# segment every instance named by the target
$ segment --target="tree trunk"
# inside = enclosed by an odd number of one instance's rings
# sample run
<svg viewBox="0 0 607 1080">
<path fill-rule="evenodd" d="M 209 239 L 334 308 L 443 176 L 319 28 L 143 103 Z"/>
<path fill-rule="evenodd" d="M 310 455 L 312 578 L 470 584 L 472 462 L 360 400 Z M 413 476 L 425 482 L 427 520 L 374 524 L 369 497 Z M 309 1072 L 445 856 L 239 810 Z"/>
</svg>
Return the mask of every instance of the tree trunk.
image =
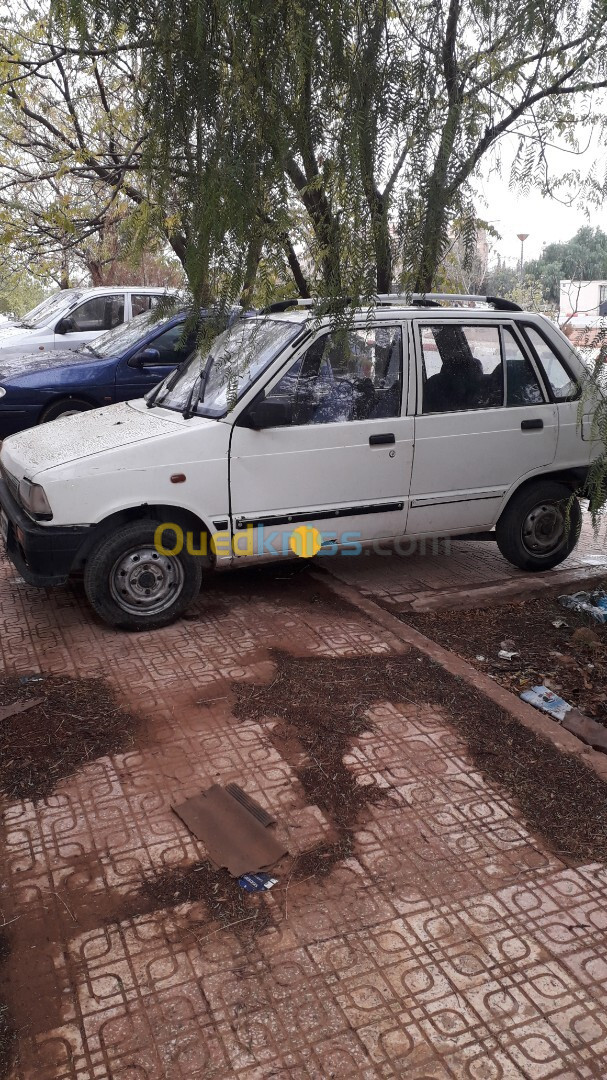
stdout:
<svg viewBox="0 0 607 1080">
<path fill-rule="evenodd" d="M 378 293 L 390 293 L 392 284 L 392 250 L 389 233 L 388 202 L 375 190 L 369 200 L 374 247 L 376 262 L 376 280 Z"/>
<path fill-rule="evenodd" d="M 102 266 L 99 261 L 86 257 L 86 265 L 91 277 L 92 283 L 94 287 L 100 286 L 104 285 Z"/>
<path fill-rule="evenodd" d="M 246 260 L 244 277 L 240 303 L 244 309 L 248 309 L 252 303 L 252 297 L 264 243 L 264 236 L 261 228 L 253 228 L 248 246 Z"/>
<path fill-rule="evenodd" d="M 281 234 L 280 239 L 288 261 L 291 272 L 301 298 L 310 298 L 309 286 L 298 258 L 289 236 L 286 232 Z"/>
<path fill-rule="evenodd" d="M 69 281 L 69 262 L 67 250 L 63 248 L 61 261 L 60 284 L 60 289 L 69 289 L 70 286 Z"/>
<path fill-rule="evenodd" d="M 285 164 L 287 175 L 298 191 L 310 218 L 320 253 L 320 262 L 323 281 L 328 296 L 342 296 L 340 239 L 341 233 L 339 222 L 333 213 L 329 199 L 323 186 L 320 186 L 320 174 L 307 178 L 293 157 L 287 157 Z"/>
</svg>

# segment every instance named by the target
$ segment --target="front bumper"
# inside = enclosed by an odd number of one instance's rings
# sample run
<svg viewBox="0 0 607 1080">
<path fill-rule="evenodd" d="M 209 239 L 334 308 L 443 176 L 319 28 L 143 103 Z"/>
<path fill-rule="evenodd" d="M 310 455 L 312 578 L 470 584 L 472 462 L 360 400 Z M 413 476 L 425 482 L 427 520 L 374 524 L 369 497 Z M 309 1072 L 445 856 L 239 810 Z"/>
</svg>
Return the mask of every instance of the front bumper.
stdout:
<svg viewBox="0 0 607 1080">
<path fill-rule="evenodd" d="M 6 541 L 7 554 L 25 581 L 39 587 L 62 585 L 67 581 L 79 551 L 90 533 L 91 526 L 62 527 L 58 526 L 42 526 L 31 520 L 14 498 L 5 481 L 0 479 L 0 507 L 8 522 Z"/>
</svg>

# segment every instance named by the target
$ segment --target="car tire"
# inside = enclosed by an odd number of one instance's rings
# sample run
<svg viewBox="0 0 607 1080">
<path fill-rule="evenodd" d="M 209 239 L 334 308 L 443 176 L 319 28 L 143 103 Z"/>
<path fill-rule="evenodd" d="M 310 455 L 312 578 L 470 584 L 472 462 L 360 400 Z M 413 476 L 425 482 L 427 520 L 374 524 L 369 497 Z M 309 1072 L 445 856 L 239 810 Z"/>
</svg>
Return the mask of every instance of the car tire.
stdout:
<svg viewBox="0 0 607 1080">
<path fill-rule="evenodd" d="M 500 551 L 505 558 L 519 568 L 528 571 L 545 571 L 561 563 L 574 550 L 579 538 L 582 521 L 579 500 L 566 485 L 553 481 L 543 481 L 525 487 L 513 496 L 503 512 L 496 526 L 496 540 Z"/>
<path fill-rule="evenodd" d="M 40 424 L 49 422 L 57 419 L 87 411 L 93 408 L 91 404 L 83 400 L 79 399 L 66 398 L 55 402 L 48 406 L 42 413 L 39 419 Z"/>
<path fill-rule="evenodd" d="M 150 518 L 124 524 L 112 533 L 101 538 L 88 557 L 84 570 L 84 587 L 89 603 L 105 622 L 120 629 L 139 630 L 157 629 L 169 624 L 179 617 L 199 594 L 203 570 L 208 565 L 203 556 L 190 555 L 184 548 L 176 554 L 164 555 L 155 548 L 154 538 L 159 522 Z M 166 548 L 174 542 L 175 534 L 165 528 L 162 543 Z"/>
</svg>

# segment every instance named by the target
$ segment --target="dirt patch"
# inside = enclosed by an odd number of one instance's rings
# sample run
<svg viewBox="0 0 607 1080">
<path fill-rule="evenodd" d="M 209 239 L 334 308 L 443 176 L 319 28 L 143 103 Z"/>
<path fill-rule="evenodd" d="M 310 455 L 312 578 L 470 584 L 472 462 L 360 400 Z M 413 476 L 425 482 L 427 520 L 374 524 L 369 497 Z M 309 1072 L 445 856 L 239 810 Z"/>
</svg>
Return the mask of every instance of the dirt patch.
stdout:
<svg viewBox="0 0 607 1080">
<path fill-rule="evenodd" d="M 16 1044 L 16 1035 L 7 1006 L 0 1000 L 0 1080 L 5 1080 L 9 1075 L 13 1061 Z M 11 952 L 9 939 L 4 932 L 0 932 L 0 966 L 6 962 Z"/>
<path fill-rule="evenodd" d="M 276 651 L 273 655 L 277 665 L 276 675 L 268 687 L 237 683 L 234 712 L 237 718 L 261 721 L 265 716 L 279 717 L 282 723 L 273 728 L 270 736 L 274 745 L 290 764 L 303 787 L 309 804 L 319 806 L 327 815 L 335 830 L 336 840 L 333 844 L 322 843 L 298 858 L 293 875 L 324 877 L 336 863 L 348 857 L 353 849 L 352 830 L 365 808 L 386 799 L 389 791 L 373 782 L 361 786 L 343 760 L 356 737 L 373 729 L 365 712 L 369 705 L 378 700 L 377 689 L 362 676 L 352 685 L 353 670 L 360 661 L 302 658 Z M 303 752 L 306 764 L 299 764 Z"/>
<path fill-rule="evenodd" d="M 140 723 L 135 717 L 121 708 L 105 682 L 96 678 L 78 679 L 56 676 L 23 678 L 10 676 L 0 678 L 0 706 L 7 706 L 33 698 L 42 698 L 41 703 L 16 716 L 0 721 L 0 790 L 12 799 L 38 800 L 49 796 L 61 780 L 74 774 L 80 767 L 97 758 L 124 750 L 131 746 Z"/>
<path fill-rule="evenodd" d="M 231 930 L 242 944 L 248 945 L 273 922 L 272 918 L 265 904 L 263 894 L 249 894 L 239 886 L 238 882 L 224 869 L 217 869 L 207 860 L 185 867 L 171 868 L 145 881 L 140 894 L 150 902 L 150 910 L 162 910 L 183 904 L 203 903 L 207 914 L 201 919 L 196 919 L 190 924 L 198 929 L 216 921 L 219 928 Z M 193 936 L 202 939 L 192 930 Z"/>
<path fill-rule="evenodd" d="M 408 613 L 400 618 L 438 643 L 462 656 L 516 694 L 539 684 L 545 684 L 583 712 L 607 726 L 607 625 L 598 623 L 589 616 L 563 608 L 553 596 L 487 609 L 449 610 L 432 613 Z M 519 655 L 507 661 L 498 657 L 502 641 L 510 641 Z M 575 631 L 591 629 L 590 641 L 580 640 Z M 554 623 L 565 619 L 566 626 L 554 627 Z"/>
<path fill-rule="evenodd" d="M 305 751 L 313 755 L 299 775 L 318 804 L 326 810 L 337 828 L 337 845 L 322 845 L 298 859 L 297 874 L 306 875 L 305 857 L 310 860 L 307 870 L 317 877 L 326 876 L 325 870 L 352 852 L 352 828 L 366 802 L 375 802 L 391 793 L 373 784 L 361 788 L 341 760 L 353 740 L 370 726 L 364 711 L 377 702 L 436 704 L 467 743 L 472 760 L 485 777 L 518 803 L 529 826 L 560 856 L 577 863 L 607 861 L 607 784 L 576 758 L 562 753 L 551 743 L 537 736 L 477 691 L 413 649 L 408 655 L 387 658 L 359 657 L 354 659 L 296 658 L 278 653 L 276 677 L 268 687 L 238 684 L 236 715 L 242 718 L 282 717 L 286 730 L 295 733 Z"/>
</svg>

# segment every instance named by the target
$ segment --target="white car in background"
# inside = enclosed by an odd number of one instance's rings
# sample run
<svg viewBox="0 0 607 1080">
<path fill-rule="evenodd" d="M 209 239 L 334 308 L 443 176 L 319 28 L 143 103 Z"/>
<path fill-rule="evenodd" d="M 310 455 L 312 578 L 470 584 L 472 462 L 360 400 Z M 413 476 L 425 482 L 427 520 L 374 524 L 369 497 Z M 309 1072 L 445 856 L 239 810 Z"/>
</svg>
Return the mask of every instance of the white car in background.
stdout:
<svg viewBox="0 0 607 1080">
<path fill-rule="evenodd" d="M 76 349 L 109 330 L 152 308 L 163 298 L 174 294 L 160 287 L 128 286 L 108 286 L 61 290 L 45 300 L 14 325 L 0 326 L 0 358 L 19 356 L 29 353 L 71 349 Z"/>
</svg>

